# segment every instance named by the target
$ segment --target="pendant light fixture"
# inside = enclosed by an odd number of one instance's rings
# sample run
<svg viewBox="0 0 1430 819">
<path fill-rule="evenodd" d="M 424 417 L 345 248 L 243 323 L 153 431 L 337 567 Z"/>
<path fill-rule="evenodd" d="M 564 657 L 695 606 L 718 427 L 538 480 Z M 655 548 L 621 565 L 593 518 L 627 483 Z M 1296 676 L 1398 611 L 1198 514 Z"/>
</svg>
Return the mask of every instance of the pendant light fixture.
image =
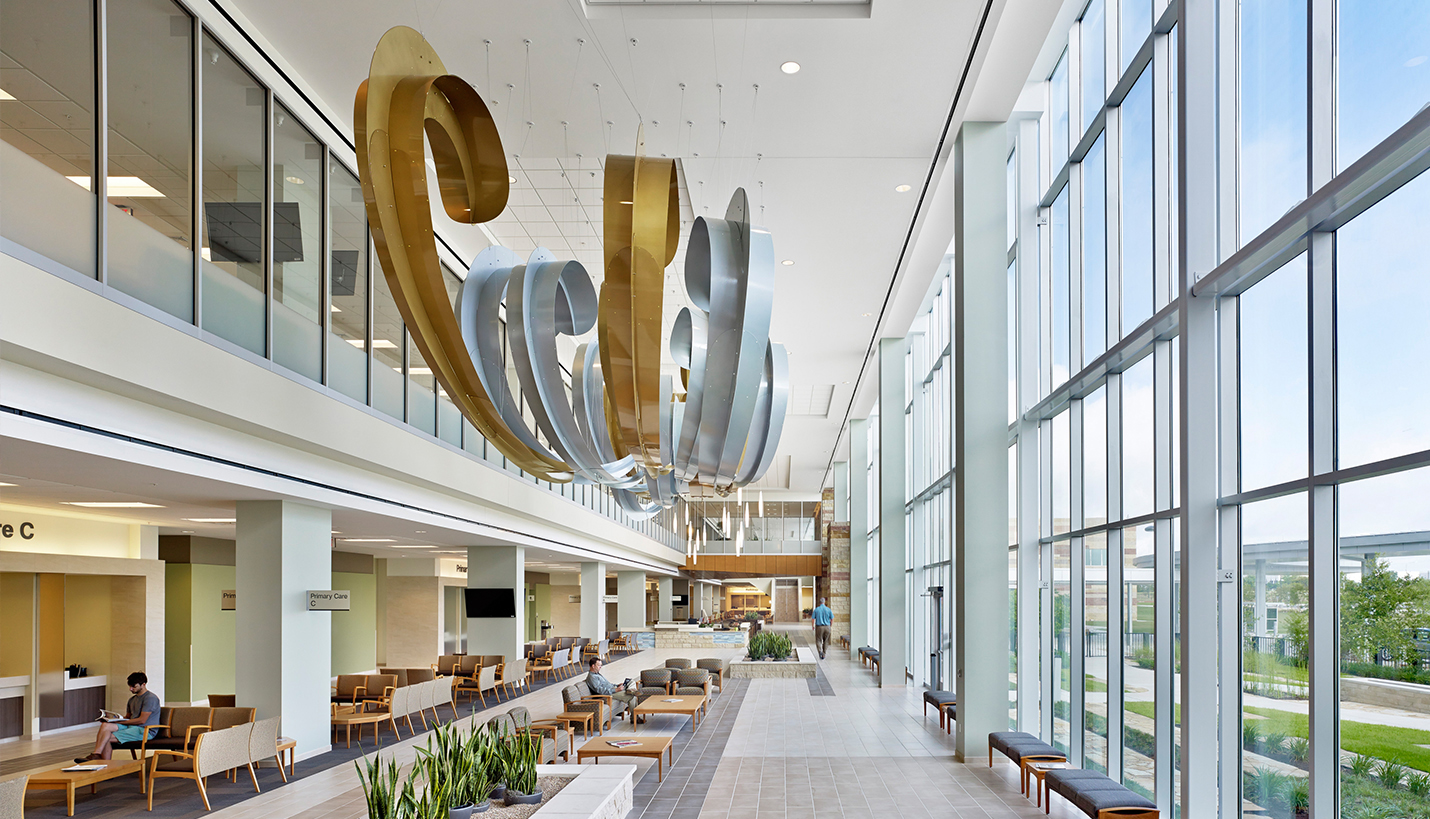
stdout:
<svg viewBox="0 0 1430 819">
<path fill-rule="evenodd" d="M 758 512 L 759 517 L 763 518 L 765 514 L 764 512 L 763 493 L 762 489 L 759 493 L 758 498 L 759 507 Z"/>
</svg>

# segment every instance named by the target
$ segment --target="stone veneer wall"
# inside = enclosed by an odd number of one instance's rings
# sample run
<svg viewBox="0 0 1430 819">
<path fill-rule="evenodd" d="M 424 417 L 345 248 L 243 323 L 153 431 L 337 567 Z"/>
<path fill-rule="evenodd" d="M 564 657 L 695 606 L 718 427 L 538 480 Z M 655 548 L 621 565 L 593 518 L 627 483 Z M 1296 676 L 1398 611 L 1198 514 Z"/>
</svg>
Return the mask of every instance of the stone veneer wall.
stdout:
<svg viewBox="0 0 1430 819">
<path fill-rule="evenodd" d="M 842 635 L 850 635 L 850 569 L 851 555 L 850 522 L 835 522 L 828 527 L 828 586 L 829 590 L 828 597 L 833 614 L 831 633 L 831 641 L 835 641 Z"/>
</svg>

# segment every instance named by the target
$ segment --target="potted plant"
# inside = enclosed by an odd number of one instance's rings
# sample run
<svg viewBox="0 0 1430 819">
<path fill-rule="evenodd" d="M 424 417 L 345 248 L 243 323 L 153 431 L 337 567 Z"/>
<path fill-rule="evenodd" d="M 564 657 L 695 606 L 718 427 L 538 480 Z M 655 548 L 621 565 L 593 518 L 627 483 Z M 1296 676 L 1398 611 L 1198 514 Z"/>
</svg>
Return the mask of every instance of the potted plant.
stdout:
<svg viewBox="0 0 1430 819">
<path fill-rule="evenodd" d="M 802 616 L 806 618 L 812 617 L 813 612 L 813 608 L 806 608 L 802 610 Z"/>
<path fill-rule="evenodd" d="M 364 764 L 354 763 L 363 789 L 367 806 L 369 819 L 410 819 L 418 814 L 419 807 L 418 800 L 412 780 L 401 781 L 400 766 L 392 758 L 385 767 L 379 758 L 368 759 L 364 756 Z"/>
<path fill-rule="evenodd" d="M 425 747 L 417 750 L 418 758 L 413 772 L 421 771 L 427 782 L 428 795 L 435 799 L 438 816 L 443 809 L 450 819 L 468 819 L 473 812 L 485 812 L 489 808 L 491 739 L 487 733 L 479 727 L 464 735 L 449 723 L 445 726 L 437 728 Z"/>
<path fill-rule="evenodd" d="M 498 752 L 502 757 L 502 767 L 506 784 L 505 802 L 507 806 L 522 804 L 540 804 L 543 792 L 539 789 L 536 768 L 542 748 L 540 736 L 527 732 L 519 732 L 500 744 Z"/>
<path fill-rule="evenodd" d="M 793 651 L 792 642 L 787 636 L 769 631 L 761 631 L 751 636 L 748 647 L 748 658 L 753 661 L 766 660 L 786 660 Z"/>
</svg>

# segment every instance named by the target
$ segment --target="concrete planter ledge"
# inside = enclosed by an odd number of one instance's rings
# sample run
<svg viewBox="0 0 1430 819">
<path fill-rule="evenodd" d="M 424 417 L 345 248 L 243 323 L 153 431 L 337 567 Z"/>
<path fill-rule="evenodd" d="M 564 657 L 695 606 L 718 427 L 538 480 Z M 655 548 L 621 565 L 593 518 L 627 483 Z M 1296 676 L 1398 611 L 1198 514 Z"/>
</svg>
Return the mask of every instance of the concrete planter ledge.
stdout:
<svg viewBox="0 0 1430 819">
<path fill-rule="evenodd" d="M 733 660 L 730 664 L 730 674 L 731 678 L 752 679 L 769 679 L 812 678 L 816 676 L 816 655 L 814 649 L 805 647 L 796 647 L 794 659 L 783 661 L 753 661 L 746 659 Z"/>
<path fill-rule="evenodd" d="M 536 766 L 537 776 L 572 776 L 576 777 L 532 815 L 541 819 L 623 819 L 633 806 L 633 776 L 637 767 L 623 764 L 589 765 L 562 764 Z"/>
</svg>

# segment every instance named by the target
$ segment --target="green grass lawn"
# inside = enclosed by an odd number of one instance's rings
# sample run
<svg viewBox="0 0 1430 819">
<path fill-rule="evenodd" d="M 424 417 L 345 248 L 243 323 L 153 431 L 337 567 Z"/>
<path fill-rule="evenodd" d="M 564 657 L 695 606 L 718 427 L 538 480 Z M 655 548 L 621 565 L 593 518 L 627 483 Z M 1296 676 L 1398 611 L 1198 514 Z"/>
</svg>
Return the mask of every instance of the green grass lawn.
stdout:
<svg viewBox="0 0 1430 819">
<path fill-rule="evenodd" d="M 1430 772 L 1430 749 L 1418 747 L 1430 743 L 1430 731 L 1412 729 L 1349 721 L 1341 721 L 1341 745 L 1344 750 L 1385 760 L 1397 761 L 1418 770 Z M 1263 732 L 1278 731 L 1292 737 L 1308 738 L 1308 716 L 1301 714 L 1263 707 L 1246 707 L 1243 711 L 1266 718 L 1256 721 Z M 1154 704 L 1149 702 L 1131 702 L 1124 705 L 1125 709 L 1150 718 L 1154 716 Z"/>
</svg>

